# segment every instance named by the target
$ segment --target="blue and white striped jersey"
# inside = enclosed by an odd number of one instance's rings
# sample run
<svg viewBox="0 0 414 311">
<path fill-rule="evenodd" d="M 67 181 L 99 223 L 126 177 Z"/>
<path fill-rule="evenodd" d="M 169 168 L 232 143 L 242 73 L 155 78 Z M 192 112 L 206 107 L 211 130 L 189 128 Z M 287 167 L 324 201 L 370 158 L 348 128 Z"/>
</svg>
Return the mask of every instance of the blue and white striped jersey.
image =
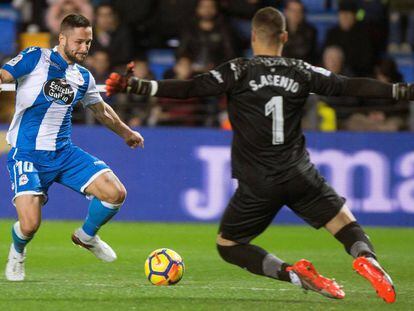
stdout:
<svg viewBox="0 0 414 311">
<path fill-rule="evenodd" d="M 95 80 L 88 70 L 77 64 L 68 64 L 58 52 L 56 47 L 52 49 L 47 49 L 32 47 L 23 51 L 17 56 L 4 65 L 2 69 L 7 71 L 16 79 L 16 107 L 14 116 L 7 135 L 7 141 L 11 146 L 24 150 L 40 150 L 55 151 L 71 143 L 71 118 L 73 107 L 80 101 L 85 107 L 103 101 L 96 87 Z"/>
</svg>

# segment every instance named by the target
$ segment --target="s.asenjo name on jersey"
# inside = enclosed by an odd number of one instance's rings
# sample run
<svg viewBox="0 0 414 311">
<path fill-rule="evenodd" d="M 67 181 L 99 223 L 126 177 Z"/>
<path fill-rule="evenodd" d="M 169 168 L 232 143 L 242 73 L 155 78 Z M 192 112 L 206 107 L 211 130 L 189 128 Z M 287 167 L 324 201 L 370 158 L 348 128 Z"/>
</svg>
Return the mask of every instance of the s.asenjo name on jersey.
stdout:
<svg viewBox="0 0 414 311">
<path fill-rule="evenodd" d="M 74 97 L 74 91 L 70 84 L 69 85 L 65 79 L 56 78 L 46 81 L 43 86 L 43 92 L 48 101 L 54 102 L 61 105 L 68 105 L 72 104 Z"/>
<path fill-rule="evenodd" d="M 267 86 L 272 86 L 281 87 L 285 89 L 285 90 L 293 93 L 297 93 L 299 89 L 299 83 L 292 79 L 284 76 L 276 75 L 260 75 L 259 77 L 259 81 L 251 80 L 250 79 L 249 84 L 252 90 L 255 91 Z"/>
</svg>

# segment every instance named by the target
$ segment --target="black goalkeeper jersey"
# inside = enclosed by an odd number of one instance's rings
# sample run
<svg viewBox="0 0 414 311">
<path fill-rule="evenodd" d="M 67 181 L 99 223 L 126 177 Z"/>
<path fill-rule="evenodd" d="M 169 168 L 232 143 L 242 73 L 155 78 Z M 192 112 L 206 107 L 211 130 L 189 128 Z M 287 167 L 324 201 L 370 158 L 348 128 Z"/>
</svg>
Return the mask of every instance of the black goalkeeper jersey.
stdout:
<svg viewBox="0 0 414 311">
<path fill-rule="evenodd" d="M 300 60 L 279 57 L 257 56 L 251 59 L 238 58 L 223 64 L 208 73 L 200 75 L 193 80 L 191 87 L 183 97 L 228 94 L 228 114 L 234 132 L 232 144 L 232 169 L 233 177 L 251 183 L 281 183 L 292 178 L 311 166 L 308 153 L 305 148 L 305 140 L 301 127 L 302 111 L 306 100 L 310 92 L 325 95 L 340 95 L 346 83 L 346 78 L 332 73 L 322 68 L 312 66 Z M 161 82 L 158 96 L 165 96 L 171 92 Z M 173 88 L 173 84 L 169 84 L 169 88 Z"/>
</svg>

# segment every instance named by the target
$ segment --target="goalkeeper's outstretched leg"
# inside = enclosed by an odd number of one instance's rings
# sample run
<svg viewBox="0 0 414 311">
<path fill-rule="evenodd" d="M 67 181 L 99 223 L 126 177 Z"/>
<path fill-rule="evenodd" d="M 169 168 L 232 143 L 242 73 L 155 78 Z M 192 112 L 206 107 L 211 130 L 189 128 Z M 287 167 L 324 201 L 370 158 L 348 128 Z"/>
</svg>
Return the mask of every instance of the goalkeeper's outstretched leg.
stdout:
<svg viewBox="0 0 414 311">
<path fill-rule="evenodd" d="M 349 209 L 344 205 L 340 212 L 330 221 L 325 226 L 326 229 L 335 236 L 335 238 L 343 244 L 347 253 L 354 257 L 353 268 L 357 273 L 369 281 L 379 297 L 388 303 L 393 303 L 396 299 L 396 294 L 392 279 L 385 271 L 378 262 L 376 253 L 374 252 L 374 248 L 368 236 L 357 222 Z"/>
<path fill-rule="evenodd" d="M 341 287 L 332 279 L 327 278 L 318 273 L 313 265 L 310 261 L 304 259 L 300 260 L 294 264 L 290 265 L 274 255 L 255 245 L 249 244 L 238 244 L 232 241 L 224 239 L 219 235 L 217 239 L 217 245 L 218 251 L 222 258 L 226 261 L 247 270 L 252 273 L 265 276 L 283 281 L 289 282 L 305 290 L 309 290 L 314 291 L 328 298 L 343 299 L 345 294 Z"/>
</svg>

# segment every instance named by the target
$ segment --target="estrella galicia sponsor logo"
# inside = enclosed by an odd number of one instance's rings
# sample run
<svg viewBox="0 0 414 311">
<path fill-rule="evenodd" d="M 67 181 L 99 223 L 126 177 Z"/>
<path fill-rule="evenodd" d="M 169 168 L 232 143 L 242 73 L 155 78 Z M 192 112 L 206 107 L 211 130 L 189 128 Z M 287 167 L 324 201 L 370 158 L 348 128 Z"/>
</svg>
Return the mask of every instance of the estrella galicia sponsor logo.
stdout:
<svg viewBox="0 0 414 311">
<path fill-rule="evenodd" d="M 73 102 L 74 96 L 74 91 L 72 87 L 67 82 L 65 79 L 56 78 L 45 82 L 43 86 L 43 91 L 44 95 L 49 101 L 54 102 L 61 105 L 69 105 Z"/>
</svg>

